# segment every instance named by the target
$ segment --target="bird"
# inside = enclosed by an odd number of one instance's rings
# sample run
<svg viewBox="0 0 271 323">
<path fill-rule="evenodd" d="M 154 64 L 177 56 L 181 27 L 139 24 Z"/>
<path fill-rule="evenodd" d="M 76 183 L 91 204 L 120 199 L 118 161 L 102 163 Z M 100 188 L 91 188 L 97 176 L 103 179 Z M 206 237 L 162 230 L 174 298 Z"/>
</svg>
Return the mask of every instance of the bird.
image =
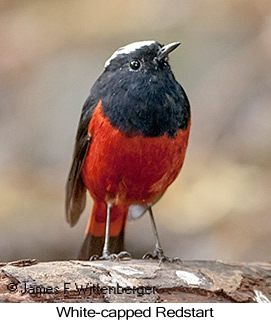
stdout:
<svg viewBox="0 0 271 323">
<path fill-rule="evenodd" d="M 93 199 L 93 207 L 87 226 L 83 243 L 78 256 L 79 260 L 112 259 L 130 257 L 130 253 L 124 250 L 124 236 L 127 219 L 136 219 L 149 212 L 155 240 L 155 247 L 153 252 L 145 255 L 145 258 L 154 258 L 160 261 L 168 260 L 161 246 L 153 214 L 152 207 L 163 195 L 171 183 L 175 180 L 183 165 L 188 143 L 191 121 L 191 116 L 189 100 L 183 88 L 176 80 L 169 63 L 169 54 L 182 43 L 176 42 L 165 45 L 153 40 L 134 42 L 119 48 L 106 61 L 102 72 L 92 87 L 82 109 L 77 131 L 71 165 L 66 184 L 65 199 L 66 221 L 73 227 L 77 222 L 86 205 L 87 191 Z M 138 232 L 139 239 L 143 232 Z"/>
</svg>

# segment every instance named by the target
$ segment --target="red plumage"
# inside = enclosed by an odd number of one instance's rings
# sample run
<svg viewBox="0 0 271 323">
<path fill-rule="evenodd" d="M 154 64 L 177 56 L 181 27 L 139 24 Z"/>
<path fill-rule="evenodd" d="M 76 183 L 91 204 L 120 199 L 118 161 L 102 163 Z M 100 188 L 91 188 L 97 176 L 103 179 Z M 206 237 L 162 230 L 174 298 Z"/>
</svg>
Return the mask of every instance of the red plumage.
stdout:
<svg viewBox="0 0 271 323">
<path fill-rule="evenodd" d="M 144 205 L 154 202 L 167 188 L 174 180 L 180 171 L 183 164 L 189 136 L 190 123 L 186 130 L 180 130 L 175 138 L 171 138 L 166 134 L 160 137 L 128 136 L 124 134 L 118 129 L 112 126 L 108 118 L 104 116 L 102 109 L 102 102 L 100 101 L 95 110 L 89 124 L 88 133 L 92 140 L 91 144 L 82 169 L 82 177 L 84 184 L 89 191 L 94 201 L 94 206 L 92 214 L 92 218 L 88 226 L 87 231 L 96 236 L 104 235 L 106 216 L 106 201 L 111 201 L 114 205 L 112 212 L 110 230 L 110 235 L 114 236 L 118 235 L 125 224 L 128 208 L 132 204 L 140 204 Z"/>
</svg>

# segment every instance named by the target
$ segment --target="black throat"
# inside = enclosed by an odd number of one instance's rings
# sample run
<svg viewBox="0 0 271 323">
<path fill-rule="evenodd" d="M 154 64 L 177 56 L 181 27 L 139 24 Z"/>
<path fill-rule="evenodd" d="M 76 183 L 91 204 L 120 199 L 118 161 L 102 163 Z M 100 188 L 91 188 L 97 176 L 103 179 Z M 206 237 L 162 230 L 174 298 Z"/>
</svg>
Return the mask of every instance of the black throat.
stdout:
<svg viewBox="0 0 271 323">
<path fill-rule="evenodd" d="M 91 91 L 91 96 L 97 101 L 102 100 L 103 111 L 105 116 L 109 118 L 111 125 L 130 136 L 141 135 L 148 137 L 157 137 L 166 134 L 170 137 L 175 137 L 180 129 L 184 130 L 188 127 L 188 123 L 190 118 L 190 107 L 188 99 L 182 87 L 175 79 L 173 74 L 168 64 L 163 71 L 152 73 L 140 73 L 131 75 L 127 70 L 120 69 L 117 73 L 107 68 L 96 82 Z"/>
</svg>

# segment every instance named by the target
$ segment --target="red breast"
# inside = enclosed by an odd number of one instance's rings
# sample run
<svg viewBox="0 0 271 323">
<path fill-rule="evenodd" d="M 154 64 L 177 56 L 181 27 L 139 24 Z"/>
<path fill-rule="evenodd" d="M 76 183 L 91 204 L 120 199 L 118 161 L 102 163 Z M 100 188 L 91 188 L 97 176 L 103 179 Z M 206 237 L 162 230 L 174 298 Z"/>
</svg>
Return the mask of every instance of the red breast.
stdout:
<svg viewBox="0 0 271 323">
<path fill-rule="evenodd" d="M 85 185 L 90 192 L 94 199 L 105 200 L 110 200 L 117 205 L 144 204 L 154 201 L 160 195 L 164 192 L 177 176 L 182 166 L 184 159 L 188 141 L 190 126 L 190 121 L 186 130 L 179 130 L 176 138 L 171 138 L 166 134 L 159 137 L 128 136 L 116 128 L 111 125 L 108 118 L 104 116 L 101 101 L 100 101 L 94 112 L 88 127 L 88 133 L 92 138 L 92 142 L 84 163 L 82 171 L 82 177 Z"/>
</svg>

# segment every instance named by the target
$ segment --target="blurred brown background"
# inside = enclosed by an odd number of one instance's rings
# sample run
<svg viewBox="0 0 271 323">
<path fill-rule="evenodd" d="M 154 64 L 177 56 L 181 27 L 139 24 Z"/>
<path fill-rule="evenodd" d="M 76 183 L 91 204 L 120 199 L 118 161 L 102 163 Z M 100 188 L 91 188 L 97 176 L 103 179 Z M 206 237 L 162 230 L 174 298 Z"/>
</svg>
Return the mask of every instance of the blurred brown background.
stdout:
<svg viewBox="0 0 271 323">
<path fill-rule="evenodd" d="M 118 47 L 137 40 L 156 40 L 162 43 L 182 40 L 182 45 L 171 57 L 171 64 L 176 77 L 185 88 L 190 99 L 192 108 L 192 131 L 186 161 L 180 176 L 154 209 L 161 238 L 166 254 L 186 259 L 261 260 L 270 260 L 271 232 L 271 196 L 270 192 L 271 172 L 271 76 L 271 2 L 267 0 L 147 0 L 128 1 L 124 0 L 59 0 L 55 1 L 27 0 L 1 0 L 0 5 L 0 98 L 0 261 L 6 261 L 30 257 L 40 260 L 70 259 L 75 258 L 81 244 L 91 205 L 90 198 L 87 208 L 78 225 L 71 230 L 66 223 L 64 216 L 64 187 L 71 160 L 75 134 L 82 105 L 93 83 L 102 70 L 104 62 Z M 153 249 L 153 238 L 149 218 L 145 216 L 136 222 L 128 223 L 126 240 L 128 249 L 135 257 Z"/>
</svg>

